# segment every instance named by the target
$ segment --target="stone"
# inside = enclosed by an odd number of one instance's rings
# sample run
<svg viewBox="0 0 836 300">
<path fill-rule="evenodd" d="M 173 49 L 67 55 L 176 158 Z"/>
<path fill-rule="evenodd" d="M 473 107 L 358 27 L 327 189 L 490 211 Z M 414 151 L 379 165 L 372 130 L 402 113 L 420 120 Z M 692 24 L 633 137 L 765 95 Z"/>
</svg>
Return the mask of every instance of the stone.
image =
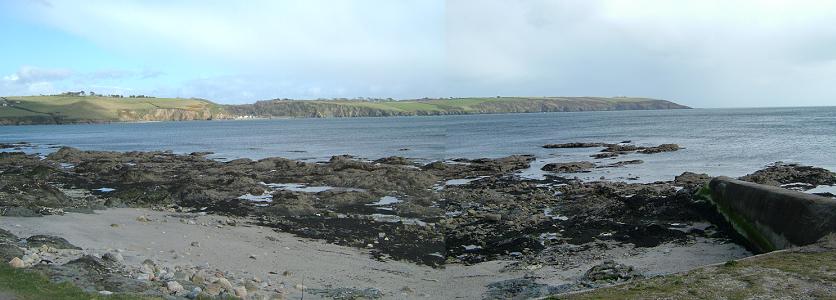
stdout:
<svg viewBox="0 0 836 300">
<path fill-rule="evenodd" d="M 101 290 L 103 291 L 99 291 L 98 294 L 106 296 L 112 295 L 113 293 L 113 292 L 105 290 Z"/>
<path fill-rule="evenodd" d="M 225 278 L 219 278 L 217 282 L 216 283 L 220 285 L 223 288 L 228 291 L 232 291 L 233 290 L 233 286 L 229 280 Z"/>
<path fill-rule="evenodd" d="M 151 274 L 155 273 L 154 267 L 152 264 L 144 263 L 140 266 L 140 272 L 147 274 Z"/>
<path fill-rule="evenodd" d="M 260 288 L 259 287 L 257 283 L 253 281 L 248 281 L 244 283 L 244 287 L 249 291 L 251 292 L 256 291 Z"/>
<path fill-rule="evenodd" d="M 216 283 L 207 284 L 204 290 L 205 293 L 211 296 L 216 296 L 220 294 L 223 288 L 220 284 Z"/>
<path fill-rule="evenodd" d="M 15 268 L 21 268 L 25 267 L 24 261 L 17 257 L 13 257 L 8 263 L 10 267 Z"/>
<path fill-rule="evenodd" d="M 196 241 L 193 242 L 192 241 L 190 245 L 193 247 L 200 247 L 200 243 Z"/>
<path fill-rule="evenodd" d="M 169 292 L 172 293 L 178 293 L 183 291 L 184 289 L 182 285 L 176 281 L 168 281 L 166 284 L 166 286 Z"/>
<path fill-rule="evenodd" d="M 198 297 L 202 292 L 202 290 L 200 287 L 196 287 L 192 289 L 185 297 L 189 299 L 194 299 Z"/>
<path fill-rule="evenodd" d="M 490 213 L 484 215 L 484 218 L 490 221 L 497 222 L 501 221 L 502 217 L 500 214 L 490 214 Z"/>
<path fill-rule="evenodd" d="M 201 285 L 204 284 L 205 280 L 205 278 L 200 272 L 196 272 L 190 279 L 191 282 L 195 284 Z"/>
<path fill-rule="evenodd" d="M 117 253 L 109 252 L 102 255 L 102 259 L 113 262 L 119 263 L 123 263 L 124 262 L 124 258 L 121 254 Z"/>
<path fill-rule="evenodd" d="M 233 289 L 234 293 L 235 296 L 241 298 L 246 298 L 248 293 L 246 288 L 244 287 L 238 286 L 240 287 L 236 287 Z"/>
</svg>

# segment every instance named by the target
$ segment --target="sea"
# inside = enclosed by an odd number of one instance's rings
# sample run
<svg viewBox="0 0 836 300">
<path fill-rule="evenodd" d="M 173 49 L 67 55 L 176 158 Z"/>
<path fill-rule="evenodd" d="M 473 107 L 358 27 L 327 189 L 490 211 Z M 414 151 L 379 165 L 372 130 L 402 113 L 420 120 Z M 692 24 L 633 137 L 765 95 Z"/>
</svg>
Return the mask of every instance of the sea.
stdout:
<svg viewBox="0 0 836 300">
<path fill-rule="evenodd" d="M 518 154 L 531 154 L 537 158 L 530 169 L 519 172 L 522 177 L 543 178 L 540 167 L 550 162 L 592 161 L 602 166 L 624 160 L 642 160 L 644 163 L 615 168 L 598 168 L 588 173 L 564 174 L 587 180 L 608 180 L 646 182 L 669 180 L 686 171 L 713 175 L 742 176 L 776 162 L 797 163 L 836 170 L 836 107 L 806 107 L 802 108 L 754 108 L 537 113 L 365 118 L 239 120 L 56 125 L 0 126 L 0 143 L 30 142 L 35 146 L 22 149 L 28 152 L 48 153 L 60 145 L 90 150 L 134 151 L 167 150 L 177 153 L 212 151 L 211 158 L 222 160 L 249 158 L 282 157 L 313 162 L 326 161 L 332 156 L 346 154 L 370 160 L 388 156 L 404 156 L 423 163 L 461 158 L 495 158 Z M 653 154 L 627 154 L 614 159 L 595 160 L 589 156 L 601 148 L 569 149 L 544 149 L 544 143 L 595 142 L 618 143 L 627 141 L 642 147 L 674 142 L 684 148 L 679 151 Z"/>
</svg>

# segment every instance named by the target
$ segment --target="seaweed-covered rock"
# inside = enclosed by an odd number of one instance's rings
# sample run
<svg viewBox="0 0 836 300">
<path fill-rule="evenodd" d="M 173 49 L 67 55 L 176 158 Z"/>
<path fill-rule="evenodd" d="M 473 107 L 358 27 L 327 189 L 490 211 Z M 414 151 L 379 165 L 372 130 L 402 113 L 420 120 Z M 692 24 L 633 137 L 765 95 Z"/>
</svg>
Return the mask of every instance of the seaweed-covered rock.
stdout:
<svg viewBox="0 0 836 300">
<path fill-rule="evenodd" d="M 587 172 L 591 169 L 594 168 L 594 164 L 590 162 L 570 162 L 566 163 L 551 163 L 547 164 L 540 169 L 546 171 L 562 173 L 570 173 Z"/>
<path fill-rule="evenodd" d="M 661 144 L 661 145 L 653 147 L 646 147 L 637 151 L 640 153 L 649 154 L 665 152 L 671 152 L 680 150 L 680 146 L 677 144 Z"/>
<path fill-rule="evenodd" d="M 44 245 L 57 249 L 70 249 L 81 250 L 81 248 L 71 244 L 65 239 L 60 237 L 44 235 L 34 235 L 26 238 L 26 245 L 31 248 L 35 248 L 40 247 Z"/>
<path fill-rule="evenodd" d="M 601 147 L 607 144 L 603 143 L 599 143 L 581 142 L 570 142 L 570 143 L 548 144 L 547 144 L 541 147 L 549 149 L 560 148 L 584 148 Z"/>
<path fill-rule="evenodd" d="M 836 173 L 830 171 L 822 168 L 777 162 L 764 169 L 755 172 L 751 174 L 740 177 L 741 180 L 763 184 L 777 186 L 796 183 L 808 184 L 810 188 L 820 185 L 832 185 L 836 184 Z"/>
</svg>

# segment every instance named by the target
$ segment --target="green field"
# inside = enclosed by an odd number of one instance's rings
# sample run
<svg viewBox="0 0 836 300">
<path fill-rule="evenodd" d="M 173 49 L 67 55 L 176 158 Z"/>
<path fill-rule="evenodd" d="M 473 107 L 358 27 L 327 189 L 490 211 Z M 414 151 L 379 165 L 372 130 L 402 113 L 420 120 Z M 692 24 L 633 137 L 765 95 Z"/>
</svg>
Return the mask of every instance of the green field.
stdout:
<svg viewBox="0 0 836 300">
<path fill-rule="evenodd" d="M 590 111 L 668 109 L 676 109 L 689 108 L 666 100 L 618 97 L 614 98 L 596 97 L 470 97 L 464 98 L 415 99 L 411 100 L 312 100 L 304 101 L 281 99 L 262 101 L 250 104 L 224 106 L 228 113 L 237 116 L 274 117 L 367 117 L 469 114 L 511 113 L 559 112 Z"/>
<path fill-rule="evenodd" d="M 219 113 L 223 111 L 222 107 L 209 101 L 197 99 L 163 98 L 119 98 L 96 96 L 25 96 L 23 97 L 2 97 L 0 104 L 6 104 L 0 107 L 0 119 L 7 120 L 2 123 L 26 123 L 33 120 L 37 123 L 44 123 L 39 120 L 51 120 L 56 123 L 103 122 L 126 121 L 153 121 L 160 117 L 176 117 L 185 119 L 189 116 L 202 117 Z"/>
<path fill-rule="evenodd" d="M 477 112 L 481 106 L 488 104 L 515 104 L 545 102 L 574 102 L 595 103 L 605 105 L 609 105 L 615 103 L 635 103 L 645 101 L 655 101 L 655 99 L 639 98 L 612 98 L 590 97 L 474 97 L 472 98 L 432 99 L 426 99 L 395 101 L 378 102 L 358 101 L 314 101 L 320 103 L 333 103 L 351 106 L 360 106 L 384 110 L 392 110 L 413 113 L 420 111 L 450 111 Z"/>
</svg>

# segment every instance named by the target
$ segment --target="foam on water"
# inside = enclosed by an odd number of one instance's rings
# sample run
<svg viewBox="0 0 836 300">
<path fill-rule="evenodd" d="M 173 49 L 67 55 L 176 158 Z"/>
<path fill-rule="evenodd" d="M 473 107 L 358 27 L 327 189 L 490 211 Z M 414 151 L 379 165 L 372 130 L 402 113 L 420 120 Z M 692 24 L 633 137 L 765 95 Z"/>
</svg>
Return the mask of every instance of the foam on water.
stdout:
<svg viewBox="0 0 836 300">
<path fill-rule="evenodd" d="M 355 188 L 338 187 L 326 186 L 308 186 L 307 184 L 299 183 L 263 183 L 271 188 L 275 189 L 291 191 L 311 193 L 317 193 L 332 190 L 349 191 L 364 192 L 367 190 Z"/>
<path fill-rule="evenodd" d="M 249 194 L 249 193 L 238 197 L 238 199 L 245 200 L 253 202 L 272 202 L 272 195 L 268 193 L 265 193 L 261 195 L 257 195 Z"/>
<path fill-rule="evenodd" d="M 376 202 L 368 204 L 366 205 L 373 206 L 385 206 L 403 202 L 399 199 L 397 197 L 389 196 L 385 196 L 383 197 L 382 197 Z"/>
</svg>

